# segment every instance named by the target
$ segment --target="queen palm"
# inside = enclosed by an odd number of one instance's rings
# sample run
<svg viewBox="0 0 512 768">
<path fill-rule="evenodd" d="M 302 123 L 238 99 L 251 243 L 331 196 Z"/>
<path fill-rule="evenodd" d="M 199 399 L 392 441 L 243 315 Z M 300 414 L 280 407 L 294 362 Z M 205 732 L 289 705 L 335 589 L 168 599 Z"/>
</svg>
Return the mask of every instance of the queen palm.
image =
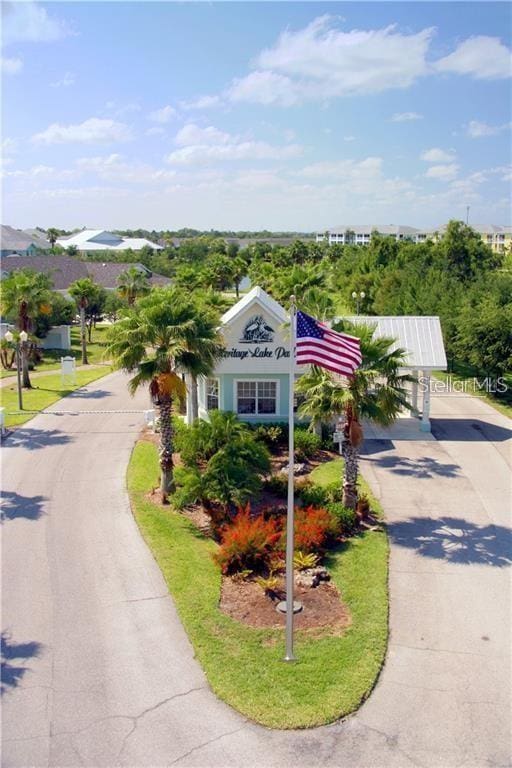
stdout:
<svg viewBox="0 0 512 768">
<path fill-rule="evenodd" d="M 110 356 L 117 367 L 135 374 L 128 384 L 132 395 L 140 385 L 148 384 L 151 397 L 160 419 L 160 435 L 159 458 L 161 473 L 160 488 L 163 502 L 167 501 L 167 495 L 174 489 L 173 474 L 173 450 L 174 436 L 172 422 L 173 401 L 177 396 L 181 401 L 185 395 L 185 385 L 178 374 L 183 354 L 196 329 L 197 312 L 186 293 L 174 287 L 157 288 L 126 310 L 124 316 L 110 329 L 106 354 Z"/>
<path fill-rule="evenodd" d="M 127 300 L 129 306 L 133 305 L 136 299 L 140 296 L 145 295 L 150 291 L 151 287 L 146 273 L 135 266 L 132 266 L 120 274 L 117 281 L 118 285 L 117 289 L 120 296 Z"/>
<path fill-rule="evenodd" d="M 344 418 L 342 453 L 344 458 L 343 503 L 348 507 L 355 508 L 357 501 L 357 489 L 359 450 L 364 437 L 361 422 L 363 418 L 384 426 L 390 426 L 403 408 L 411 409 L 405 384 L 415 380 L 411 375 L 399 373 L 404 364 L 405 350 L 393 348 L 394 341 L 388 337 L 373 338 L 374 328 L 364 325 L 358 325 L 343 321 L 333 326 L 335 330 L 347 332 L 360 338 L 361 343 L 362 363 L 351 378 L 335 377 L 324 369 L 313 367 L 310 372 L 302 376 L 297 385 L 296 390 L 306 396 L 299 409 L 299 413 L 310 417 L 313 424 L 330 420 L 341 414 Z"/>
<path fill-rule="evenodd" d="M 52 282 L 48 275 L 28 270 L 16 270 L 0 283 L 0 304 L 2 315 L 15 317 L 18 330 L 30 333 L 36 316 L 40 313 L 48 313 L 52 310 L 50 305 Z M 22 387 L 31 388 L 29 372 L 29 352 L 26 342 L 20 345 L 22 374 Z"/>
<path fill-rule="evenodd" d="M 82 365 L 88 365 L 87 350 L 86 321 L 85 312 L 87 308 L 97 297 L 99 293 L 99 286 L 90 278 L 82 278 L 75 281 L 70 285 L 68 290 L 70 295 L 75 299 L 80 312 L 81 332 Z"/>
</svg>

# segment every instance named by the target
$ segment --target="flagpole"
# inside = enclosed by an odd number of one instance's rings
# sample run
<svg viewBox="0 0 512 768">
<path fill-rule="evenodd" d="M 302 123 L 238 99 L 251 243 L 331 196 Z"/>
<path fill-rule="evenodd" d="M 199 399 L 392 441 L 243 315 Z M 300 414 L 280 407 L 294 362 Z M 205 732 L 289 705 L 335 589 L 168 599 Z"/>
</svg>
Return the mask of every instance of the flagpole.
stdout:
<svg viewBox="0 0 512 768">
<path fill-rule="evenodd" d="M 296 311 L 295 298 L 293 294 L 290 298 L 290 358 L 289 381 L 289 411 L 288 415 L 289 433 L 289 456 L 288 479 L 286 553 L 286 648 L 285 661 L 295 661 L 293 650 L 294 598 L 294 578 L 293 567 L 294 545 L 294 410 L 295 349 L 296 339 Z"/>
</svg>

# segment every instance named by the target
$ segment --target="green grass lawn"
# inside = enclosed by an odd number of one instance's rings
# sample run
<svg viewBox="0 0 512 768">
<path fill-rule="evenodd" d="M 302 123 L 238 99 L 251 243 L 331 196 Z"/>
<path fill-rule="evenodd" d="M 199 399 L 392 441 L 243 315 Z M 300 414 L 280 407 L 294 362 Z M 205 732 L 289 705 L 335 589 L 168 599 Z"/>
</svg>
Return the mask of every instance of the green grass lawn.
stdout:
<svg viewBox="0 0 512 768">
<path fill-rule="evenodd" d="M 34 372 L 43 372 L 60 369 L 60 358 L 64 356 L 70 356 L 75 357 L 77 361 L 77 365 L 81 365 L 81 353 L 80 330 L 80 326 L 71 326 L 71 350 L 43 350 L 43 360 L 34 368 Z M 106 336 L 109 326 L 98 325 L 92 332 L 92 343 L 87 345 L 88 356 L 89 364 L 93 364 L 98 365 L 104 363 L 104 352 L 106 344 Z M 0 373 L 0 378 L 16 375 L 16 368 L 7 370 L 1 368 Z"/>
<path fill-rule="evenodd" d="M 311 472 L 310 477 L 316 485 L 327 486 L 338 482 L 341 486 L 341 482 L 343 463 L 342 457 L 320 465 Z M 383 511 L 381 505 L 372 493 L 368 484 L 364 478 L 359 474 L 358 479 L 358 486 L 360 493 L 366 495 L 370 501 L 372 511 L 379 517 L 383 517 Z"/>
<path fill-rule="evenodd" d="M 437 379 L 447 382 L 451 381 L 455 389 L 459 387 L 459 391 L 463 391 L 483 399 L 501 413 L 507 417 L 512 418 L 512 372 L 506 374 L 503 378 L 503 383 L 508 389 L 501 394 L 490 393 L 485 390 L 485 381 L 486 377 L 467 364 L 458 362 L 453 365 L 454 371 L 449 373 L 441 371 L 436 371 L 434 375 Z M 476 384 L 475 381 L 481 385 Z"/>
<path fill-rule="evenodd" d="M 76 372 L 76 386 L 66 384 L 62 385 L 60 373 L 43 376 L 34 379 L 32 389 L 22 391 L 24 412 L 19 412 L 16 380 L 13 381 L 12 386 L 8 385 L 0 388 L 0 405 L 5 408 L 5 426 L 8 427 L 22 424 L 33 418 L 36 412 L 43 410 L 52 404 L 80 387 L 106 375 L 111 371 L 104 366 L 81 370 Z"/>
<path fill-rule="evenodd" d="M 158 484 L 157 452 L 154 445 L 142 441 L 135 447 L 128 471 L 128 486 L 136 520 L 161 569 L 182 621 L 213 690 L 218 696 L 250 719 L 272 728 L 304 728 L 331 722 L 355 710 L 371 691 L 383 662 L 387 641 L 388 594 L 387 589 L 388 544 L 385 532 L 368 531 L 351 539 L 329 554 L 327 563 L 332 577 L 351 613 L 352 623 L 342 636 L 297 632 L 295 647 L 298 662 L 284 663 L 284 631 L 280 629 L 257 629 L 248 627 L 223 614 L 219 609 L 221 574 L 211 557 L 217 546 L 212 540 L 205 538 L 187 518 L 171 509 L 154 505 L 144 495 Z M 316 479 L 323 483 L 333 470 L 322 467 L 316 470 Z"/>
</svg>

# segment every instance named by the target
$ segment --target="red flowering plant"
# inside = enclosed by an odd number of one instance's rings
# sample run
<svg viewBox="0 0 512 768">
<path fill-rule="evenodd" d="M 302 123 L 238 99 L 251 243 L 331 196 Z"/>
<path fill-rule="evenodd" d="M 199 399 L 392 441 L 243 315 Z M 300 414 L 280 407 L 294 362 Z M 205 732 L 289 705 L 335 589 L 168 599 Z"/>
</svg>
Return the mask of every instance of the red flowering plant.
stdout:
<svg viewBox="0 0 512 768">
<path fill-rule="evenodd" d="M 324 550 L 328 540 L 336 535 L 336 522 L 331 513 L 326 509 L 310 506 L 295 508 L 294 541 L 294 545 L 295 549 L 304 553 L 320 553 Z"/>
<path fill-rule="evenodd" d="M 266 569 L 271 558 L 281 537 L 281 528 L 280 521 L 273 519 L 264 519 L 261 515 L 251 516 L 249 503 L 245 508 L 240 508 L 232 521 L 221 528 L 220 547 L 214 558 L 225 574 L 232 573 L 243 570 L 250 570 L 260 572 Z"/>
</svg>

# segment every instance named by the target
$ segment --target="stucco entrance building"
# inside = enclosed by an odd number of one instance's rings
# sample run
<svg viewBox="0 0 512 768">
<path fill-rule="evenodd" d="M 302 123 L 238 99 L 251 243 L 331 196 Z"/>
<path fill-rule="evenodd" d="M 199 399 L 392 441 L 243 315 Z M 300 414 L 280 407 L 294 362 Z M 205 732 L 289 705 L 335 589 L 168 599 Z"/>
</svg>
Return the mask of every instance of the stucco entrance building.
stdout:
<svg viewBox="0 0 512 768">
<path fill-rule="evenodd" d="M 200 418 L 207 418 L 208 411 L 216 409 L 235 412 L 240 419 L 251 422 L 267 422 L 288 421 L 290 346 L 287 311 L 260 287 L 255 287 L 222 316 L 222 333 L 225 345 L 224 354 L 211 378 L 200 378 L 198 396 Z M 418 428 L 429 432 L 430 378 L 432 371 L 447 368 L 439 317 L 359 317 L 349 318 L 354 321 L 375 324 L 375 336 L 386 336 L 396 339 L 396 345 L 407 351 L 405 370 L 413 373 L 421 382 L 412 386 L 411 401 L 421 421 L 415 418 Z M 306 371 L 308 366 L 295 366 L 296 378 Z M 187 402 L 187 420 L 190 421 L 191 407 Z"/>
</svg>

